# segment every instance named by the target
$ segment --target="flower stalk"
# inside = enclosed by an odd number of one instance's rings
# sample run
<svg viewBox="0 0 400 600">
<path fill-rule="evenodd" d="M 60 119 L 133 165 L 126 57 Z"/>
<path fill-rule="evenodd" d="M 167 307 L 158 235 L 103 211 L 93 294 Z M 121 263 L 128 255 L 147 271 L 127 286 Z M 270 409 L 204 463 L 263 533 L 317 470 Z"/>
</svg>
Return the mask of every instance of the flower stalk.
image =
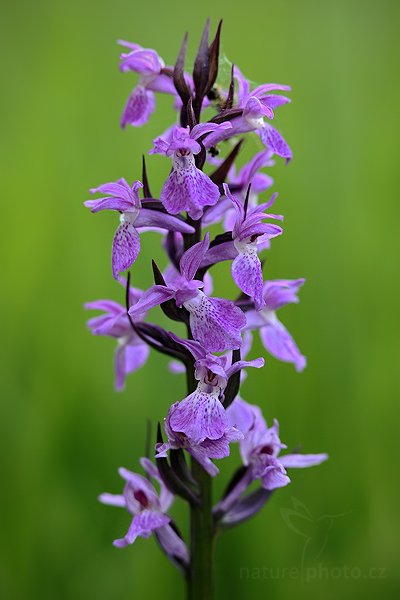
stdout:
<svg viewBox="0 0 400 600">
<path fill-rule="evenodd" d="M 166 65 L 157 52 L 126 41 L 120 42 L 125 49 L 121 56 L 121 71 L 136 73 L 140 79 L 128 99 L 121 120 L 122 128 L 144 126 L 155 110 L 157 92 L 172 95 L 178 120 L 155 140 L 149 154 L 160 154 L 171 161 L 157 198 L 152 195 L 144 156 L 142 162 L 142 179 L 129 184 L 124 178 L 92 188 L 90 193 L 102 195 L 84 203 L 92 212 L 111 211 L 120 215 L 112 246 L 112 277 L 125 288 L 125 306 L 109 299 L 87 303 L 86 308 L 102 312 L 87 322 L 94 335 L 113 337 L 118 342 L 114 360 L 116 390 L 123 391 L 127 377 L 144 365 L 152 349 L 169 359 L 171 372 L 186 375 L 187 397 L 177 398 L 172 390 L 160 389 L 160 398 L 170 395 L 173 403 L 160 414 L 154 447 L 140 460 L 144 475 L 121 468 L 119 472 L 124 482 L 122 494 L 101 494 L 99 501 L 126 509 L 132 519 L 126 533 L 114 541 L 114 547 L 123 548 L 139 539 L 154 535 L 162 551 L 187 579 L 187 600 L 213 600 L 214 549 L 216 533 L 241 524 L 263 509 L 273 491 L 291 483 L 287 470 L 321 464 L 328 455 L 285 453 L 286 445 L 281 442 L 277 420 L 269 427 L 259 406 L 246 402 L 241 396 L 241 385 L 246 377 L 245 368 L 264 368 L 264 357 L 246 359 L 252 350 L 253 331 L 258 331 L 266 351 L 275 358 L 292 364 L 302 372 L 307 362 L 276 312 L 285 305 L 298 302 L 298 293 L 305 279 L 264 280 L 265 259 L 259 256 L 271 248 L 271 240 L 282 235 L 284 229 L 273 221 L 283 222 L 283 216 L 269 211 L 278 194 L 261 203 L 258 198 L 273 185 L 273 179 L 263 169 L 272 167 L 277 156 L 289 162 L 293 155 L 286 141 L 270 123 L 277 108 L 291 101 L 280 92 L 291 90 L 287 85 L 265 84 L 252 88 L 239 69 L 232 65 L 227 90 L 218 82 L 221 21 L 211 44 L 209 20 L 202 35 L 192 74 L 184 71 L 188 36 L 184 40 L 174 67 Z M 150 268 L 155 284 L 143 291 L 131 285 L 131 268 L 137 269 L 141 247 L 148 229 L 161 234 L 167 262 L 163 272 L 153 260 Z M 214 504 L 212 479 L 220 473 L 215 461 L 228 457 L 232 443 L 239 444 L 242 465 L 235 471 L 225 494 Z M 212 271 L 215 264 L 227 262 L 240 295 L 234 300 L 213 295 Z M 190 513 L 189 540 L 185 540 L 168 512 L 174 500 L 188 503 Z M 161 308 L 173 328 L 177 321 L 187 327 L 186 339 L 149 321 L 149 311 Z M 246 138 L 258 136 L 264 147 L 246 164 L 236 167 Z M 215 110 L 214 116 L 204 121 L 204 108 Z M 219 225 L 221 231 L 213 238 L 211 226 Z"/>
<path fill-rule="evenodd" d="M 190 511 L 190 563 L 187 584 L 187 596 L 188 600 L 212 600 L 214 596 L 213 594 L 214 566 L 214 526 L 212 512 L 212 478 L 200 465 L 195 459 L 192 459 L 192 473 L 199 485 L 200 489 L 200 506 L 191 506 Z"/>
</svg>

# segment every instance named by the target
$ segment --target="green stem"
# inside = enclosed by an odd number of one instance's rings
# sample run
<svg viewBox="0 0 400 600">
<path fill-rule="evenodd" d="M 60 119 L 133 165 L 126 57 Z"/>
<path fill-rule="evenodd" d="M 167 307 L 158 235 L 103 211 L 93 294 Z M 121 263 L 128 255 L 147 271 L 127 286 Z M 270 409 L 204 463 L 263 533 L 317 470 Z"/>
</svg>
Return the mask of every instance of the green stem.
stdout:
<svg viewBox="0 0 400 600">
<path fill-rule="evenodd" d="M 192 458 L 191 467 L 193 478 L 198 482 L 201 502 L 199 506 L 190 505 L 190 562 L 187 580 L 187 600 L 213 600 L 213 573 L 214 527 L 212 511 L 212 478 L 194 458 Z M 193 369 L 187 368 L 187 386 L 189 394 L 196 390 L 197 384 Z M 188 326 L 188 338 L 192 339 L 190 328 Z"/>
<path fill-rule="evenodd" d="M 201 492 L 201 506 L 191 506 L 190 511 L 190 541 L 191 559 L 187 583 L 188 583 L 188 600 L 212 600 L 213 596 L 213 560 L 214 530 L 212 512 L 212 481 L 210 476 L 196 460 L 192 458 L 192 474 L 199 484 Z"/>
</svg>

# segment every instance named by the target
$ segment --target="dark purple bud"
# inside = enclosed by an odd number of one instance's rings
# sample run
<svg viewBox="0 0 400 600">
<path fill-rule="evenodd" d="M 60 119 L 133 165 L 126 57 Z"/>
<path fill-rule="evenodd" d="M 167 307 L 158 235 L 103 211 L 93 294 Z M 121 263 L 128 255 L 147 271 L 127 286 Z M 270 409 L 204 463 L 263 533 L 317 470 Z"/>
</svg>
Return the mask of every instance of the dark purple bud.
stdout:
<svg viewBox="0 0 400 600">
<path fill-rule="evenodd" d="M 235 160 L 238 155 L 244 140 L 242 138 L 235 146 L 219 167 L 210 175 L 210 179 L 217 185 L 221 186 L 225 181 L 228 174 Z M 230 186 L 231 192 L 232 190 L 232 186 Z"/>
<path fill-rule="evenodd" d="M 156 460 L 157 465 L 161 478 L 169 490 L 176 495 L 188 501 L 190 504 L 198 506 L 200 505 L 200 499 L 177 475 L 170 466 L 166 457 L 157 457 Z M 160 424 L 158 422 L 157 435 L 157 443 L 162 445 L 163 439 Z"/>
<path fill-rule="evenodd" d="M 206 94 L 211 90 L 216 80 L 218 74 L 219 62 L 219 56 L 220 38 L 222 25 L 223 21 L 220 19 L 215 37 L 210 47 L 210 51 L 209 52 L 210 56 L 209 61 L 209 74 L 206 91 Z"/>
<path fill-rule="evenodd" d="M 224 393 L 224 397 L 225 399 L 223 404 L 225 409 L 231 404 L 236 397 L 239 391 L 240 385 L 240 369 L 230 377 Z M 237 362 L 240 361 L 241 357 L 240 349 L 232 351 L 232 365 Z"/>
<path fill-rule="evenodd" d="M 223 108 L 226 110 L 227 109 L 231 109 L 233 105 L 234 96 L 235 88 L 234 69 L 234 65 L 232 65 L 231 74 L 231 79 L 227 98 L 225 104 Z"/>
<path fill-rule="evenodd" d="M 207 19 L 202 35 L 200 43 L 194 64 L 193 74 L 193 78 L 195 89 L 196 101 L 196 105 L 198 104 L 199 100 L 204 98 L 209 75 L 209 43 L 210 19 Z"/>
<path fill-rule="evenodd" d="M 191 95 L 185 79 L 184 70 L 184 66 L 185 62 L 188 39 L 188 34 L 186 33 L 174 68 L 173 79 L 175 87 L 181 99 L 183 104 L 181 114 L 181 125 L 185 127 L 187 123 L 186 118 L 186 108 Z"/>
<path fill-rule="evenodd" d="M 179 344 L 162 328 L 156 325 L 141 322 L 143 323 L 135 323 L 136 331 L 140 337 L 155 349 L 162 353 L 175 358 L 181 361 L 185 364 L 192 364 L 192 355 Z"/>
<path fill-rule="evenodd" d="M 211 119 L 210 118 L 210 122 L 216 123 L 219 124 L 234 119 L 234 118 L 242 116 L 243 112 L 243 108 L 231 108 L 233 109 L 224 110 L 219 113 Z"/>
<path fill-rule="evenodd" d="M 174 449 L 170 450 L 170 460 L 171 466 L 179 478 L 195 491 L 198 492 L 198 485 L 193 477 L 189 468 L 186 462 L 184 453 L 182 449 Z"/>
<path fill-rule="evenodd" d="M 146 198 L 152 198 L 152 196 L 149 185 L 146 166 L 145 158 L 144 154 L 142 157 L 142 173 L 143 193 L 143 197 Z"/>
<path fill-rule="evenodd" d="M 189 98 L 189 100 L 187 104 L 187 121 L 190 128 L 190 130 L 192 130 L 198 122 L 195 115 L 193 108 L 193 105 L 192 98 Z"/>
</svg>

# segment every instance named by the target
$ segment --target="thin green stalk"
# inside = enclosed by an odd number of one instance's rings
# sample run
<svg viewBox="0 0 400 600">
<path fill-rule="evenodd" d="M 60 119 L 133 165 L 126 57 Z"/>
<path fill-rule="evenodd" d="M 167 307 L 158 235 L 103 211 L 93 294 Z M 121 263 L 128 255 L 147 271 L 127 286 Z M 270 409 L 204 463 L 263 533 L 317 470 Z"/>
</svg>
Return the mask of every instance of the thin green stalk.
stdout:
<svg viewBox="0 0 400 600">
<path fill-rule="evenodd" d="M 210 476 L 195 459 L 192 459 L 192 474 L 199 483 L 201 496 L 201 506 L 191 506 L 190 511 L 190 543 L 191 559 L 188 577 L 188 600 L 213 600 L 213 564 L 214 530 L 212 514 L 212 480 Z"/>
<path fill-rule="evenodd" d="M 213 600 L 213 592 L 214 525 L 212 511 L 212 478 L 194 458 L 192 458 L 191 469 L 193 477 L 199 484 L 201 502 L 199 506 L 190 505 L 190 562 L 187 580 L 187 600 Z M 197 388 L 197 382 L 194 376 L 193 369 L 187 369 L 187 386 L 189 395 Z M 192 337 L 188 326 L 188 338 Z"/>
</svg>

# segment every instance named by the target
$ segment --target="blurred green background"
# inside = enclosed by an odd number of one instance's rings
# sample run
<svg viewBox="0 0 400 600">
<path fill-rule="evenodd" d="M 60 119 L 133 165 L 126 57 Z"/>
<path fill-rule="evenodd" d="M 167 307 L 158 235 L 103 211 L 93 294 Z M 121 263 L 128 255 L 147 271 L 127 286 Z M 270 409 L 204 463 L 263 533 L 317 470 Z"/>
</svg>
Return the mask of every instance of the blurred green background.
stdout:
<svg viewBox="0 0 400 600">
<path fill-rule="evenodd" d="M 288 168 L 280 162 L 273 172 L 280 195 L 277 209 L 286 215 L 284 236 L 274 242 L 267 263 L 268 277 L 307 277 L 300 304 L 283 310 L 281 315 L 310 362 L 300 376 L 288 365 L 269 359 L 263 372 L 252 372 L 243 386 L 243 397 L 262 405 L 267 419 L 280 418 L 282 438 L 291 448 L 301 442 L 305 451 L 328 451 L 330 462 L 315 469 L 292 472 L 292 484 L 275 495 L 261 516 L 219 538 L 217 557 L 217 597 L 235 599 L 392 598 L 399 586 L 398 557 L 399 359 L 398 194 L 399 2 L 359 0 L 262 2 L 142 3 L 124 0 L 104 1 L 43 1 L 3 3 L 1 22 L 1 73 L 2 259 L 1 462 L 1 597 L 5 599 L 116 600 L 145 594 L 149 598 L 180 599 L 184 590 L 178 575 L 159 552 L 153 540 L 141 540 L 123 552 L 112 547 L 111 541 L 125 532 L 130 518 L 122 511 L 99 505 L 96 498 L 101 491 L 120 491 L 117 466 L 135 469 L 145 444 L 145 419 L 160 420 L 170 404 L 184 396 L 184 380 L 169 374 L 164 358 L 152 355 L 146 367 L 129 379 L 125 393 L 114 393 L 112 365 L 113 340 L 92 337 L 86 327 L 83 302 L 107 296 L 122 301 L 122 291 L 111 278 L 110 247 L 116 223 L 114 214 L 92 216 L 82 205 L 90 187 L 123 176 L 130 180 L 140 177 L 140 156 L 172 119 L 171 98 L 159 98 L 158 110 L 146 128 L 119 130 L 120 113 L 136 78 L 118 73 L 118 37 L 157 49 L 168 63 L 174 62 L 184 30 L 189 29 L 192 57 L 206 16 L 224 18 L 223 51 L 252 81 L 291 83 L 293 104 L 278 111 L 278 126 L 293 147 L 295 159 Z M 293 497 L 312 514 L 307 533 L 322 554 L 303 553 L 305 539 L 284 522 L 283 511 L 292 507 Z M 133 271 L 136 286 L 150 285 L 149 260 L 160 255 L 160 238 L 154 233 L 145 239 L 143 252 Z M 148 162 L 152 186 L 158 190 L 169 169 L 164 159 L 155 157 Z M 216 293 L 234 293 L 226 264 L 216 270 Z M 223 466 L 225 480 L 236 464 L 236 452 Z M 186 509 L 176 503 L 176 519 L 186 520 Z M 326 515 L 340 515 L 327 525 Z M 262 350 L 257 339 L 253 356 Z"/>
</svg>

